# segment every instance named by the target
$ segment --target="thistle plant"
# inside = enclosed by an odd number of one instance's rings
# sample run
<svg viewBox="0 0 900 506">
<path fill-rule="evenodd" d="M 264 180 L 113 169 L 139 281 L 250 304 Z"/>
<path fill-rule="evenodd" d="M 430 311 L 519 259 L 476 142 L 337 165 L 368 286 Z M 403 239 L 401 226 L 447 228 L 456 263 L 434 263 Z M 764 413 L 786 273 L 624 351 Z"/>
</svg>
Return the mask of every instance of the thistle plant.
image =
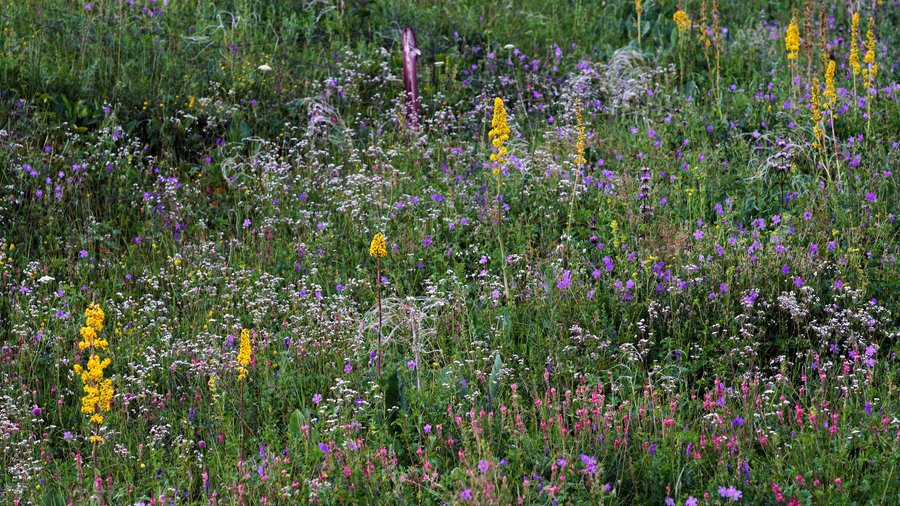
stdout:
<svg viewBox="0 0 900 506">
<path fill-rule="evenodd" d="M 380 232 L 375 235 L 371 241 L 369 251 L 370 256 L 375 257 L 377 269 L 376 272 L 376 286 L 379 314 L 379 322 L 377 332 L 378 338 L 378 350 L 377 373 L 379 377 L 381 373 L 382 353 L 381 339 L 382 323 L 381 283 L 380 264 L 380 259 L 386 256 L 387 253 L 384 235 Z"/>
<path fill-rule="evenodd" d="M 497 209 L 498 238 L 501 251 L 501 260 L 506 300 L 510 301 L 510 296 L 506 264 L 506 255 L 502 232 L 502 211 L 501 198 L 502 170 L 507 160 L 507 148 L 502 144 L 508 140 L 510 131 L 507 124 L 505 107 L 501 98 L 496 96 L 494 103 L 494 108 L 491 129 L 488 135 L 496 152 L 490 155 L 490 159 L 493 163 L 493 173 L 496 177 L 497 183 L 496 203 Z"/>
<path fill-rule="evenodd" d="M 83 392 L 81 412 L 89 416 L 89 421 L 94 424 L 94 434 L 89 437 L 93 447 L 93 463 L 97 471 L 97 445 L 105 440 L 98 434 L 104 419 L 102 412 L 110 412 L 112 396 L 114 392 L 111 379 L 104 379 L 103 370 L 110 365 L 112 359 L 108 358 L 101 360 L 96 351 L 101 350 L 106 350 L 109 342 L 99 334 L 102 330 L 105 316 L 101 306 L 92 303 L 86 310 L 87 322 L 80 330 L 81 340 L 78 345 L 80 351 L 89 350 L 89 357 L 86 370 L 79 363 L 74 366 L 75 372 L 80 375 L 83 385 Z"/>
</svg>

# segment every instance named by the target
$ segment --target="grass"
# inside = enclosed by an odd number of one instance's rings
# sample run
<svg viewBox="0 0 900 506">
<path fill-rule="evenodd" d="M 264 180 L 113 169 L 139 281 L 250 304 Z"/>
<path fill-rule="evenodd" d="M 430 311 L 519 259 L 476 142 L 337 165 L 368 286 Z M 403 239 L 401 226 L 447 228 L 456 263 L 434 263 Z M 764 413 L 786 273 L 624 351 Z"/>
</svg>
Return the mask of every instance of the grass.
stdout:
<svg viewBox="0 0 900 506">
<path fill-rule="evenodd" d="M 894 3 L 860 7 L 859 55 L 865 57 L 869 16 L 874 17 L 872 58 L 879 67 L 870 92 L 849 66 L 851 13 L 843 5 L 748 1 L 716 8 L 712 2 L 644 2 L 640 28 L 631 2 L 223 2 L 157 2 L 6 2 L 0 16 L 0 205 L 0 496 L 9 504 L 515 503 L 858 504 L 898 502 L 897 339 L 898 331 L 897 134 L 900 128 L 896 47 L 900 12 Z M 414 131 L 405 122 L 398 32 L 407 25 L 417 29 L 422 128 Z M 102 372 L 114 393 L 99 425 L 84 411 L 83 368 L 92 354 L 111 360 Z M 496 97 L 503 98 L 509 120 L 508 164 L 494 166 L 489 135 Z M 834 101 L 825 96 L 821 138 L 812 123 L 813 78 L 824 91 L 826 59 L 836 61 Z M 783 38 L 796 9 L 804 42 L 791 70 Z M 100 347 L 81 335 L 91 303 L 104 310 Z M 386 236 L 387 255 L 377 265 L 368 245 L 379 231 Z M 584 167 L 575 164 L 580 122 L 585 126 Z M 681 6 L 693 23 L 680 33 L 672 17 Z M 239 363 L 242 330 L 249 332 L 250 362 Z"/>
</svg>

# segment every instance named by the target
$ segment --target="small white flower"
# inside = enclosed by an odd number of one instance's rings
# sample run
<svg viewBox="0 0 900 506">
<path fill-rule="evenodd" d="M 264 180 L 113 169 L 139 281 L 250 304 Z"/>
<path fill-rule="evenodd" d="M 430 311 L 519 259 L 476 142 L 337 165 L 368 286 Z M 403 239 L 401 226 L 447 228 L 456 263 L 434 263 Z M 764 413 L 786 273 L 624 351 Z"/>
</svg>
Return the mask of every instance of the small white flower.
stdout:
<svg viewBox="0 0 900 506">
<path fill-rule="evenodd" d="M 262 71 L 267 72 L 273 69 L 267 64 L 263 64 L 257 67 L 257 69 Z"/>
<path fill-rule="evenodd" d="M 42 277 L 37 280 L 42 284 L 49 283 L 47 282 L 55 281 L 55 278 L 46 275 Z"/>
</svg>

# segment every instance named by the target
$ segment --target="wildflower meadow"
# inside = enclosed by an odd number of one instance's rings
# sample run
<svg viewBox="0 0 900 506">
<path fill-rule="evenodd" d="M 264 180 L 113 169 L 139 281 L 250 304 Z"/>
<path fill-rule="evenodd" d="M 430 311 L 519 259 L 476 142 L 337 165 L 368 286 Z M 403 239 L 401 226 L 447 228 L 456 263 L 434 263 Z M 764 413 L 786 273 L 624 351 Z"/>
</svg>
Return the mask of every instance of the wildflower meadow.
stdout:
<svg viewBox="0 0 900 506">
<path fill-rule="evenodd" d="M 517 0 L 222 0 L 1 0 L 0 19 L 0 505 L 581 504 L 694 506 L 736 504 L 900 504 L 900 223 L 900 157 L 900 3 L 896 0 Z"/>
</svg>

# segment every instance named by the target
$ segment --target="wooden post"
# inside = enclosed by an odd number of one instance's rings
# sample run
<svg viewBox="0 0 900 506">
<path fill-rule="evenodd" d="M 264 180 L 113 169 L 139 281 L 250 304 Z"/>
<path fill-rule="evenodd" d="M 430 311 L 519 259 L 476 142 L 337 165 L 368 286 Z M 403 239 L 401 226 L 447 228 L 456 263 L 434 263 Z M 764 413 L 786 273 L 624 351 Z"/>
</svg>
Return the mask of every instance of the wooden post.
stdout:
<svg viewBox="0 0 900 506">
<path fill-rule="evenodd" d="M 406 97 L 407 119 L 409 126 L 417 131 L 419 124 L 418 91 L 417 66 L 417 59 L 420 53 L 419 49 L 416 46 L 414 29 L 406 27 L 401 30 L 402 53 L 403 65 L 403 78 Z"/>
</svg>

